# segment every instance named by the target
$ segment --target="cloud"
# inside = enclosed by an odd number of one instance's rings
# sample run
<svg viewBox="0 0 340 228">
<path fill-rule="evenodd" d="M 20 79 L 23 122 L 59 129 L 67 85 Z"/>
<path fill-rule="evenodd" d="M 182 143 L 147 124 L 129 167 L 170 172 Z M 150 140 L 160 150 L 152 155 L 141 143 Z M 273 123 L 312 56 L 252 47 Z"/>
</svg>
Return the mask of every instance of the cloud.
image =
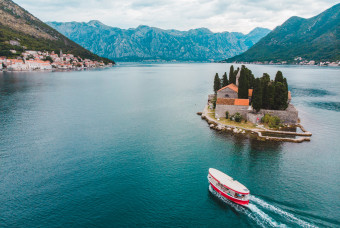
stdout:
<svg viewBox="0 0 340 228">
<path fill-rule="evenodd" d="M 215 32 L 230 31 L 247 33 L 256 27 L 264 27 L 272 29 L 281 24 L 291 16 L 298 16 L 308 18 L 316 15 L 338 2 L 334 0 L 266 0 L 175 0 L 171 1 L 167 0 L 88 0 L 84 1 L 78 0 L 13 0 L 18 4 L 39 18 L 44 21 L 58 21 L 62 22 L 73 21 L 82 21 L 97 20 L 101 21 L 105 24 L 116 27 L 125 28 L 137 27 L 142 24 L 167 29 L 171 29 L 186 30 L 194 28 L 205 27 Z"/>
</svg>

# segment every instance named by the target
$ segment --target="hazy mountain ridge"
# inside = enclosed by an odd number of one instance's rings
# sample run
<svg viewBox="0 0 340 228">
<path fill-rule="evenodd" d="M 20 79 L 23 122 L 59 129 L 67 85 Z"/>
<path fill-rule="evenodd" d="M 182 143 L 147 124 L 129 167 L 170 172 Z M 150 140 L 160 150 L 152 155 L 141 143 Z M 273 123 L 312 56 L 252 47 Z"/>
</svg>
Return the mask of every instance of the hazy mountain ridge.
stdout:
<svg viewBox="0 0 340 228">
<path fill-rule="evenodd" d="M 106 62 L 113 62 L 111 60 L 97 56 L 69 39 L 34 16 L 11 0 L 0 0 L 0 56 L 14 57 L 20 54 L 24 49 L 42 51 L 57 51 L 59 54 L 59 50 L 62 49 L 64 53 L 70 53 L 83 58 L 89 58 L 93 60 L 102 60 Z M 11 40 L 18 41 L 21 45 L 12 45 L 8 42 Z M 18 53 L 14 53 L 9 50 L 16 50 Z"/>
<path fill-rule="evenodd" d="M 333 60 L 340 60 L 340 3 L 315 16 L 308 19 L 295 16 L 290 18 L 280 26 L 277 27 L 265 37 L 247 51 L 246 52 L 227 60 L 228 62 L 239 61 L 249 62 L 254 61 L 291 61 L 296 57 L 301 57 L 307 59 L 320 61 Z"/>
<path fill-rule="evenodd" d="M 46 22 L 51 26 L 72 40 L 87 48 L 97 54 L 112 59 L 123 61 L 154 60 L 160 59 L 161 60 L 199 61 L 219 60 L 230 57 L 245 51 L 260 39 L 271 31 L 263 28 L 257 28 L 248 34 L 229 32 L 215 33 L 206 28 L 191 29 L 187 31 L 172 30 L 165 30 L 158 28 L 141 25 L 133 29 L 122 29 L 105 25 L 98 21 L 91 21 L 87 23 L 83 22 Z"/>
</svg>

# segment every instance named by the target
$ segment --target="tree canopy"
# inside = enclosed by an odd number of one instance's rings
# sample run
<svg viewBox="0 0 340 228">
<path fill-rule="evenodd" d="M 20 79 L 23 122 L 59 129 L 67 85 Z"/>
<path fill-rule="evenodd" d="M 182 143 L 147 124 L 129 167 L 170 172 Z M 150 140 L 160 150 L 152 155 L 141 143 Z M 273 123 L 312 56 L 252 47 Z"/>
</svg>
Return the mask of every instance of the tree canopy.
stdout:
<svg viewBox="0 0 340 228">
<path fill-rule="evenodd" d="M 254 84 L 253 94 L 252 99 L 252 106 L 256 111 L 257 113 L 262 107 L 262 89 L 261 82 L 260 78 L 256 78 Z"/>
<path fill-rule="evenodd" d="M 234 66 L 232 65 L 230 66 L 229 77 L 229 83 L 237 84 L 236 83 L 236 75 L 234 70 Z"/>
<path fill-rule="evenodd" d="M 227 76 L 227 73 L 225 72 L 222 77 L 222 87 L 224 87 L 228 85 L 229 83 Z"/>
<path fill-rule="evenodd" d="M 249 87 L 247 73 L 248 73 L 246 67 L 243 65 L 241 68 L 240 76 L 239 80 L 238 93 L 238 98 L 243 99 L 247 99 L 248 97 L 248 89 Z"/>
<path fill-rule="evenodd" d="M 214 83 L 214 88 L 213 86 L 215 94 L 217 93 L 217 92 L 221 87 L 221 81 L 219 77 L 218 73 L 215 74 Z"/>
</svg>

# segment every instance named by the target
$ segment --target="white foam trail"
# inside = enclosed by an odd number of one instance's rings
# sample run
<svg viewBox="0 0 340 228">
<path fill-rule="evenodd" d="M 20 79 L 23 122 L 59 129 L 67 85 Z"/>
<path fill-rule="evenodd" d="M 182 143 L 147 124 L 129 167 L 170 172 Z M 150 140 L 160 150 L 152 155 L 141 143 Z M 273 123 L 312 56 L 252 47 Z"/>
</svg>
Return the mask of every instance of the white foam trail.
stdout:
<svg viewBox="0 0 340 228">
<path fill-rule="evenodd" d="M 318 227 L 314 225 L 302 220 L 298 218 L 292 214 L 274 206 L 269 204 L 262 200 L 252 195 L 250 197 L 250 201 L 259 205 L 262 207 L 267 209 L 279 215 L 292 222 L 293 222 L 302 227 Z"/>
<path fill-rule="evenodd" d="M 262 211 L 257 207 L 253 204 L 249 204 L 248 207 L 250 210 L 257 214 L 269 225 L 273 227 L 286 227 L 286 225 L 277 223 L 275 220 L 268 215 Z"/>
<path fill-rule="evenodd" d="M 257 224 L 260 226 L 265 228 L 269 226 L 274 227 L 287 227 L 283 224 L 279 224 L 272 218 L 252 204 L 249 204 L 248 207 L 250 210 L 242 206 L 236 204 L 227 199 L 219 194 L 209 185 L 209 188 L 210 192 L 227 204 L 232 207 L 237 211 L 246 215 L 251 219 Z"/>
</svg>

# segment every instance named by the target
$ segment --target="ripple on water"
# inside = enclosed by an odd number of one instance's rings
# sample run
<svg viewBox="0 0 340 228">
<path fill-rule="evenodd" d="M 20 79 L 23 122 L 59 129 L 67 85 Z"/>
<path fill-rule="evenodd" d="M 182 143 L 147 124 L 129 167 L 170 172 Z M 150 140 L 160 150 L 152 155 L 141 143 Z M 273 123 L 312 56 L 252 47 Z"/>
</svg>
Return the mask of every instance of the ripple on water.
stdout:
<svg viewBox="0 0 340 228">
<path fill-rule="evenodd" d="M 310 102 L 309 105 L 316 108 L 329 110 L 332 111 L 340 112 L 340 102 Z"/>
<path fill-rule="evenodd" d="M 335 94 L 329 91 L 324 89 L 306 88 L 298 88 L 292 87 L 294 88 L 290 88 L 291 91 L 294 96 L 299 97 L 307 96 L 310 97 L 320 97 L 332 95 L 336 95 Z"/>
</svg>

